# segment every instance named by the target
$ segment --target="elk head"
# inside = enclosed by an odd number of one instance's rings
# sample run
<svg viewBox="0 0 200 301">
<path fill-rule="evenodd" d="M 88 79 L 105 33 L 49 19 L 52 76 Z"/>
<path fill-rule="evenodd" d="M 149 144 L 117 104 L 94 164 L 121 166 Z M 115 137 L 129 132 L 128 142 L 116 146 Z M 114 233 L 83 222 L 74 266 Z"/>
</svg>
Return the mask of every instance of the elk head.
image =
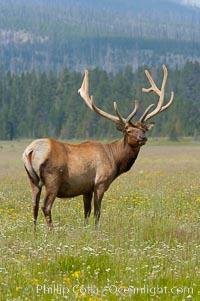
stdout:
<svg viewBox="0 0 200 301">
<path fill-rule="evenodd" d="M 136 114 L 138 110 L 138 102 L 136 99 L 134 103 L 134 108 L 130 115 L 126 118 L 123 118 L 120 113 L 116 102 L 114 102 L 114 108 L 116 115 L 110 114 L 102 110 L 95 106 L 93 100 L 93 96 L 89 97 L 88 86 L 88 70 L 85 70 L 85 74 L 83 82 L 79 92 L 81 96 L 90 109 L 98 114 L 103 117 L 115 122 L 116 128 L 120 131 L 124 133 L 124 136 L 129 145 L 133 147 L 143 146 L 147 140 L 146 135 L 145 137 L 145 132 L 151 129 L 154 125 L 154 123 L 147 123 L 148 120 L 156 115 L 161 112 L 167 109 L 171 104 L 173 100 L 174 96 L 174 91 L 171 92 L 171 96 L 167 104 L 163 105 L 164 101 L 165 93 L 165 88 L 168 74 L 167 69 L 165 65 L 163 65 L 163 69 L 164 73 L 162 84 L 159 90 L 151 76 L 147 70 L 144 71 L 151 85 L 150 88 L 143 88 L 142 91 L 146 93 L 155 92 L 159 97 L 158 102 L 156 108 L 152 109 L 155 105 L 153 104 L 149 105 L 143 114 L 137 122 L 133 123 L 131 121 Z"/>
</svg>

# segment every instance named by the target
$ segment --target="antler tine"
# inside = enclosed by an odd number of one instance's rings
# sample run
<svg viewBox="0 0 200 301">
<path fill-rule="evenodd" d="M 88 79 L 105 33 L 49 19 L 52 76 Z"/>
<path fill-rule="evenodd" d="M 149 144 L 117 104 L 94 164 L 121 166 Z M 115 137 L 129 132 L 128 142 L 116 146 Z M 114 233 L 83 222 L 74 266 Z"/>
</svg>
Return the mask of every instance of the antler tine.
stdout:
<svg viewBox="0 0 200 301">
<path fill-rule="evenodd" d="M 125 124 L 126 123 L 126 119 L 123 118 L 119 112 L 118 107 L 116 101 L 114 103 L 114 109 L 120 121 Z"/>
<path fill-rule="evenodd" d="M 135 100 L 134 104 L 134 108 L 132 112 L 126 119 L 126 123 L 130 122 L 132 118 L 136 115 L 137 111 L 138 111 L 139 105 L 137 100 Z"/>
<path fill-rule="evenodd" d="M 85 75 L 81 87 L 78 91 L 85 102 L 91 110 L 103 117 L 115 122 L 115 123 L 121 121 L 119 118 L 100 109 L 96 106 L 94 105 L 93 100 L 93 96 L 90 97 L 89 94 L 89 86 L 88 82 L 89 74 L 88 70 L 85 70 Z"/>
<path fill-rule="evenodd" d="M 165 65 L 163 65 L 163 72 L 164 70 L 163 80 L 161 88 L 161 90 L 162 92 L 164 88 L 165 90 L 165 86 L 167 81 L 168 73 L 167 69 Z"/>
<path fill-rule="evenodd" d="M 167 80 L 168 73 L 167 69 L 165 65 L 163 65 L 163 69 L 164 73 L 161 87 L 160 91 L 157 87 L 154 81 L 148 71 L 146 69 L 145 73 L 151 85 L 151 87 L 147 89 L 145 88 L 142 89 L 143 92 L 148 93 L 154 91 L 159 97 L 159 99 L 156 107 L 152 112 L 148 113 L 153 106 L 149 106 L 140 119 L 142 123 L 143 122 L 144 122 L 161 112 L 168 108 L 171 104 L 173 100 L 173 92 L 171 93 L 171 97 L 169 102 L 164 106 L 163 105 L 165 93 L 165 88 Z"/>
<path fill-rule="evenodd" d="M 90 107 L 91 110 L 92 108 L 92 101 L 90 97 L 89 96 L 89 90 L 88 75 L 88 71 L 86 68 L 85 73 L 85 75 L 80 89 L 78 90 L 78 94 L 79 92 L 81 96 L 89 107 Z"/>
<path fill-rule="evenodd" d="M 161 108 L 160 112 L 162 112 L 168 108 L 171 104 L 173 102 L 174 96 L 174 91 L 171 91 L 171 96 L 169 101 L 166 105 Z"/>
<path fill-rule="evenodd" d="M 118 107 L 116 102 L 114 102 L 114 107 L 115 111 L 121 122 L 124 122 L 122 123 L 126 124 L 131 121 L 132 118 L 134 117 L 138 110 L 139 104 L 138 106 L 138 102 L 136 99 L 135 102 L 134 108 L 130 115 L 125 119 L 123 118 L 119 112 Z"/>
<path fill-rule="evenodd" d="M 142 91 L 146 93 L 148 93 L 154 91 L 159 95 L 160 95 L 160 91 L 157 87 L 148 70 L 145 70 L 145 73 L 151 85 L 151 87 L 149 88 L 142 88 Z"/>
<path fill-rule="evenodd" d="M 152 104 L 150 105 L 149 105 L 141 117 L 140 116 L 139 122 L 143 123 L 147 115 L 151 109 L 152 108 L 156 105 Z"/>
</svg>

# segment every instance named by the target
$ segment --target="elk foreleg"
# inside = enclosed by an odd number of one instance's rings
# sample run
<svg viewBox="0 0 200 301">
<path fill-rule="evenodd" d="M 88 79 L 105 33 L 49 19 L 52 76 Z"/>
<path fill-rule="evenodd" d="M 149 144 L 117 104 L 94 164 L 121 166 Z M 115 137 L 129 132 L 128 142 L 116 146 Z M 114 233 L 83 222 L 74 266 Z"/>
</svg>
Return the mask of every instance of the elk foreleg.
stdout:
<svg viewBox="0 0 200 301">
<path fill-rule="evenodd" d="M 46 193 L 43 204 L 42 208 L 47 224 L 50 230 L 51 229 L 53 228 L 51 212 L 52 206 L 56 197 L 56 193 L 54 192 L 52 192 L 46 191 Z"/>
<path fill-rule="evenodd" d="M 93 193 L 91 193 L 83 195 L 84 209 L 84 225 L 86 226 L 88 225 L 88 221 L 91 211 L 91 205 Z"/>
<path fill-rule="evenodd" d="M 95 222 L 96 230 L 99 226 L 99 222 L 101 211 L 101 202 L 104 194 L 104 190 L 105 191 L 103 186 L 98 186 L 100 187 L 95 188 L 94 193 L 94 212 Z"/>
</svg>

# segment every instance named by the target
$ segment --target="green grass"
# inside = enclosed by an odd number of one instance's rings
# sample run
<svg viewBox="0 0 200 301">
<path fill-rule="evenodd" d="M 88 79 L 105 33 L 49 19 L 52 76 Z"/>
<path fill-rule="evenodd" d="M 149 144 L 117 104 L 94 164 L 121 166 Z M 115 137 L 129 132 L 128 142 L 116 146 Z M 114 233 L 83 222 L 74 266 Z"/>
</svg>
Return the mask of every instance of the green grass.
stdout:
<svg viewBox="0 0 200 301">
<path fill-rule="evenodd" d="M 29 182 L 24 170 L 21 155 L 26 143 L 22 142 L 0 142 L 0 300 L 4 301 L 19 300 L 85 300 L 89 301 L 108 300 L 199 300 L 200 296 L 200 156 L 200 146 L 190 145 L 185 145 L 177 143 L 165 145 L 147 145 L 143 147 L 138 159 L 130 172 L 118 178 L 112 185 L 104 197 L 102 208 L 101 226 L 99 231 L 95 231 L 93 215 L 90 219 L 90 227 L 83 228 L 83 206 L 81 197 L 65 200 L 56 199 L 52 212 L 54 224 L 54 231 L 49 233 L 41 210 L 38 219 L 37 233 L 35 238 L 31 220 L 32 206 L 32 197 Z"/>
</svg>

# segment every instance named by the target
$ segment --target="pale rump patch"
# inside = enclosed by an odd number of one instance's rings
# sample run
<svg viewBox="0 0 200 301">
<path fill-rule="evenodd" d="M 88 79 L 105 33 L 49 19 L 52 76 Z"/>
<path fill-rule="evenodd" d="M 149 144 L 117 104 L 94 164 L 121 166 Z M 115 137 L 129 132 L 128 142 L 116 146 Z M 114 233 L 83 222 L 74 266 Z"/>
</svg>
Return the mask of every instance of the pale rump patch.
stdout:
<svg viewBox="0 0 200 301">
<path fill-rule="evenodd" d="M 33 174 L 35 173 L 39 176 L 38 177 L 40 176 L 39 171 L 41 164 L 44 163 L 47 158 L 49 154 L 51 145 L 49 139 L 40 139 L 33 141 L 25 150 L 23 154 L 23 159 L 25 166 L 29 173 L 34 178 Z"/>
</svg>

